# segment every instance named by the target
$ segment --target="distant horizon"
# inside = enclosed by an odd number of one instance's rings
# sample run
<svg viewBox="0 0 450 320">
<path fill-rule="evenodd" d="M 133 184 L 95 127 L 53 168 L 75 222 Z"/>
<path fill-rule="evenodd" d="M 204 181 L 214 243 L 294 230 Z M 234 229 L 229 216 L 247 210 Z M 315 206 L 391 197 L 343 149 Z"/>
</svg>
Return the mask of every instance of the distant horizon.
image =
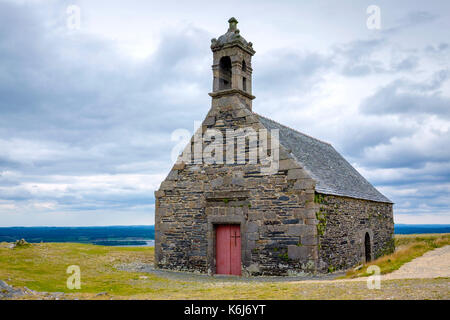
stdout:
<svg viewBox="0 0 450 320">
<path fill-rule="evenodd" d="M 31 226 L 22 226 L 18 225 L 10 226 L 0 226 L 0 228 L 46 228 L 44 227 L 53 228 L 80 228 L 101 227 L 142 227 L 146 226 L 150 227 L 154 227 L 154 223 L 153 225 L 148 225 L 142 224 L 144 225 L 100 225 L 78 226 L 72 226 L 68 225 L 62 226 L 40 225 L 42 226 L 37 225 Z M 443 224 L 435 223 L 430 224 L 422 223 L 417 223 L 419 224 L 411 223 L 394 223 L 394 225 L 399 226 L 405 225 L 406 226 L 450 226 L 450 224 L 442 223 Z"/>
<path fill-rule="evenodd" d="M 20 239 L 25 239 L 28 243 L 51 242 L 65 242 L 88 243 L 102 245 L 143 245 L 145 246 L 154 244 L 148 240 L 154 241 L 155 237 L 155 225 L 135 225 L 131 226 L 121 225 L 115 225 L 113 226 L 24 226 L 0 227 L 0 242 L 14 242 Z M 396 224 L 394 227 L 394 233 L 398 235 L 405 234 L 446 234 L 450 233 L 450 224 L 428 224 Z"/>
<path fill-rule="evenodd" d="M 143 224 L 141 225 L 94 225 L 82 226 L 76 225 L 72 226 L 68 225 L 62 226 L 41 225 L 27 226 L 22 226 L 18 225 L 10 226 L 0 226 L 0 228 L 32 228 L 39 227 L 44 228 L 42 227 L 55 228 L 82 228 L 87 227 L 85 228 L 94 227 L 137 227 L 150 226 L 154 226 L 154 224 L 150 225 L 147 225 Z"/>
</svg>

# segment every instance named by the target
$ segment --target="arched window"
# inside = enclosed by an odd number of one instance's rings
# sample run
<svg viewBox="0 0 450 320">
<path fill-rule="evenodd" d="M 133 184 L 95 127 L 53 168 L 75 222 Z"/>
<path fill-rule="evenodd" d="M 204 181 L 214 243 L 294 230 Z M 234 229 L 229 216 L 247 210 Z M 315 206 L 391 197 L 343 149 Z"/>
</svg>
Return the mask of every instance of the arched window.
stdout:
<svg viewBox="0 0 450 320">
<path fill-rule="evenodd" d="M 371 247 L 370 236 L 368 232 L 366 232 L 365 237 L 365 258 L 366 262 L 370 262 L 371 260 Z"/>
<path fill-rule="evenodd" d="M 219 90 L 229 89 L 231 88 L 232 74 L 231 65 L 231 61 L 230 57 L 226 56 L 225 56 L 220 59 L 219 64 Z"/>
</svg>

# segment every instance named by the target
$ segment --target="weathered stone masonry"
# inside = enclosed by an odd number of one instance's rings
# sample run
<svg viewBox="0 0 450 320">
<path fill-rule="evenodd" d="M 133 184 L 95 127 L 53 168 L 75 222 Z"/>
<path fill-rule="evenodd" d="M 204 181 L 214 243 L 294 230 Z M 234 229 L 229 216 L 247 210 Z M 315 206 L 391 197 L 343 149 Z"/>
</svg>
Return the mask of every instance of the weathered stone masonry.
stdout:
<svg viewBox="0 0 450 320">
<path fill-rule="evenodd" d="M 392 217 L 393 213 L 392 204 L 330 195 L 316 194 L 316 200 L 320 208 L 317 213 L 318 218 L 319 256 L 321 263 L 322 271 L 341 269 L 346 269 L 359 264 L 365 262 L 365 234 L 369 233 L 372 248 L 371 259 L 375 259 L 384 254 L 391 253 L 394 248 L 393 238 L 394 230 L 394 225 Z"/>
<path fill-rule="evenodd" d="M 196 139 L 210 129 L 220 130 L 225 138 L 226 130 L 249 129 L 257 131 L 261 129 L 279 130 L 279 168 L 274 174 L 261 174 L 262 163 L 224 164 L 186 161 L 181 156 L 155 194 L 155 245 L 156 265 L 160 268 L 215 274 L 216 264 L 216 226 L 220 224 L 240 224 L 241 258 L 241 267 L 243 275 L 285 275 L 303 272 L 324 272 L 351 267 L 366 259 L 366 251 L 372 259 L 393 249 L 393 223 L 392 202 L 381 194 L 366 180 L 329 144 L 313 138 L 252 112 L 251 58 L 255 52 L 251 44 L 243 39 L 236 27 L 237 21 L 232 17 L 228 33 L 212 41 L 211 48 L 214 54 L 213 65 L 213 79 L 212 106 L 200 128 L 187 147 L 193 153 L 192 158 L 196 159 L 196 151 L 193 145 Z M 230 155 L 236 160 L 237 154 L 223 145 L 223 159 Z M 249 160 L 249 148 L 246 144 L 245 155 Z M 204 145 L 212 143 L 205 138 Z"/>
<path fill-rule="evenodd" d="M 317 245 L 313 182 L 302 168 L 288 157 L 287 151 L 282 148 L 280 154 L 280 171 L 275 175 L 261 175 L 260 164 L 230 165 L 194 165 L 176 164 L 156 194 L 157 201 L 156 234 L 156 251 L 158 266 L 171 269 L 207 272 L 213 274 L 215 270 L 214 252 L 215 244 L 214 224 L 236 223 L 241 225 L 242 253 L 243 271 L 252 274 L 287 274 L 288 271 L 315 270 L 317 259 Z M 255 116 L 244 106 L 226 108 L 218 106 L 209 113 L 207 119 L 214 118 L 214 124 L 209 120 L 209 125 L 203 125 L 203 130 L 214 128 L 222 130 L 250 126 L 260 127 Z M 243 116 L 233 118 L 233 114 Z"/>
</svg>

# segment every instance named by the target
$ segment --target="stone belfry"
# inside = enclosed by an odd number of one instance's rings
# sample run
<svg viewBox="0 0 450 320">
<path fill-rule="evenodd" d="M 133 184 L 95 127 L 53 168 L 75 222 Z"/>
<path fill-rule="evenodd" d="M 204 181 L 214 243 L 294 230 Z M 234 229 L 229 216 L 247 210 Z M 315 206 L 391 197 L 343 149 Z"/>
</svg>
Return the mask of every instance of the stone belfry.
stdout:
<svg viewBox="0 0 450 320">
<path fill-rule="evenodd" d="M 213 53 L 213 63 L 212 67 L 213 73 L 213 92 L 209 93 L 212 98 L 212 107 L 218 107 L 233 104 L 242 104 L 251 111 L 252 109 L 252 101 L 255 97 L 252 94 L 252 74 L 251 59 L 255 52 L 252 47 L 252 43 L 245 40 L 241 35 L 237 25 L 238 21 L 233 17 L 228 20 L 229 26 L 228 31 L 217 39 L 215 38 L 211 40 L 211 49 Z"/>
</svg>

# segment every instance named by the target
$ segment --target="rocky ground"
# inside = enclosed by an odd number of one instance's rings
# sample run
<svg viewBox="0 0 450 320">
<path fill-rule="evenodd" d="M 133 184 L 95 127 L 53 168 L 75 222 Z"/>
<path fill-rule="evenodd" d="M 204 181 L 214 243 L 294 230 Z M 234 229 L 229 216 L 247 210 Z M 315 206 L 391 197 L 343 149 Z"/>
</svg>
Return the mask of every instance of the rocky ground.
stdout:
<svg viewBox="0 0 450 320">
<path fill-rule="evenodd" d="M 20 288 L 15 288 L 9 285 L 4 281 L 0 280 L 0 299 L 35 299 L 54 300 L 58 300 L 63 299 L 65 294 L 61 292 L 54 292 L 50 293 L 46 292 L 38 292 L 30 289 L 26 287 Z"/>
</svg>

